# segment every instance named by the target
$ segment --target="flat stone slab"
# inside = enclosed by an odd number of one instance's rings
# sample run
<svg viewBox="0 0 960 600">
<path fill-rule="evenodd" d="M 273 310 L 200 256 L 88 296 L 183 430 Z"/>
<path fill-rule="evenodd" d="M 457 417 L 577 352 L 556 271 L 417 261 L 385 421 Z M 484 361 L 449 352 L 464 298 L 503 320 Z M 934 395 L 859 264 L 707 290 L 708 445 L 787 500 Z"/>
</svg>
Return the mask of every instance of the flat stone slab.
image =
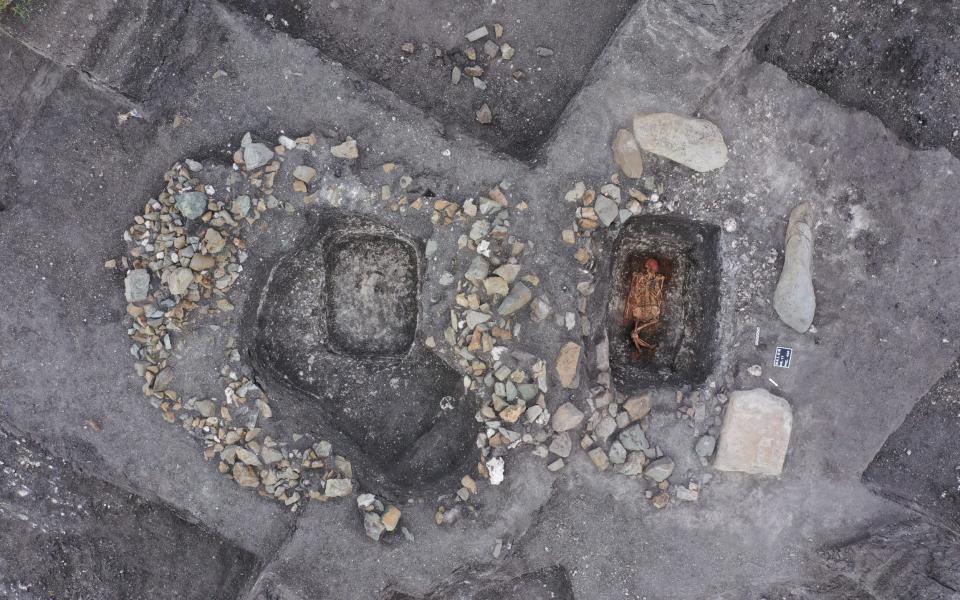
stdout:
<svg viewBox="0 0 960 600">
<path fill-rule="evenodd" d="M 636 116 L 633 121 L 633 132 L 637 145 L 643 150 L 662 156 L 699 172 L 705 172 L 715 170 L 724 166 L 728 160 L 726 144 L 718 127 L 709 121 L 686 117 L 670 113 L 650 113 Z"/>
<path fill-rule="evenodd" d="M 791 407 L 784 399 L 759 389 L 732 392 L 727 406 L 714 468 L 724 471 L 737 471 L 751 474 L 781 475 L 789 443 L 793 420 Z"/>
</svg>

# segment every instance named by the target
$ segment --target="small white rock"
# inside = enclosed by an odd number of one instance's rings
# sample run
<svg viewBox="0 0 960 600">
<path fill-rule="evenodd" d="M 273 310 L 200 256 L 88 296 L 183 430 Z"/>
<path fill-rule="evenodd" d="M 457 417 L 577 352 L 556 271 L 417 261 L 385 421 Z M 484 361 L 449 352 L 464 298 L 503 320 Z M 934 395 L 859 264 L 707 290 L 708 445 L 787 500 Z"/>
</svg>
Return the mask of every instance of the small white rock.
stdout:
<svg viewBox="0 0 960 600">
<path fill-rule="evenodd" d="M 503 457 L 495 457 L 486 461 L 486 467 L 489 473 L 489 480 L 492 485 L 498 485 L 503 482 L 504 478 L 505 464 Z"/>
</svg>

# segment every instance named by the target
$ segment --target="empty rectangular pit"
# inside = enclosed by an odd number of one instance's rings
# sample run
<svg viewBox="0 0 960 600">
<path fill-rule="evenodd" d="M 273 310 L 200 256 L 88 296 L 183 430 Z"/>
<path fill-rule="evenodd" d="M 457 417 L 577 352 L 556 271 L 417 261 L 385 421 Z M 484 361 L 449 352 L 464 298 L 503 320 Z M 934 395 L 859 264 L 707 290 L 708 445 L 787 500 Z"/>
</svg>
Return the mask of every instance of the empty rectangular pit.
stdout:
<svg viewBox="0 0 960 600">
<path fill-rule="evenodd" d="M 398 356 L 407 352 L 413 342 L 416 329 L 418 309 L 418 268 L 416 251 L 410 243 L 394 237 L 353 233 L 333 236 L 327 249 L 326 270 L 328 342 L 333 351 L 354 356 Z"/>
<path fill-rule="evenodd" d="M 613 381 L 621 392 L 632 393 L 657 384 L 701 384 L 713 368 L 716 353 L 720 271 L 719 246 L 719 227 L 671 216 L 637 216 L 625 224 L 615 243 L 610 275 L 611 289 L 606 320 L 607 333 L 610 341 L 610 359 Z M 641 339 L 654 347 L 638 349 L 631 337 L 635 322 L 626 312 L 632 279 L 650 265 L 649 259 L 656 261 L 656 269 L 663 278 L 661 309 L 658 322 L 647 309 L 645 322 L 656 322 L 639 332 Z"/>
</svg>

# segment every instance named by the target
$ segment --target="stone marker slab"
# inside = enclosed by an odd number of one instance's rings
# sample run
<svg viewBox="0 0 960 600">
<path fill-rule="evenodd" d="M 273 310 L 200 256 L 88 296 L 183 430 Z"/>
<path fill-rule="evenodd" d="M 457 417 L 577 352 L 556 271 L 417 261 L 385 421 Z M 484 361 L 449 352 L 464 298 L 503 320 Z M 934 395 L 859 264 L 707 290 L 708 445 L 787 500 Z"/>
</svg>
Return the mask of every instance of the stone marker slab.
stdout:
<svg viewBox="0 0 960 600">
<path fill-rule="evenodd" d="M 711 171 L 723 167 L 728 160 L 727 149 L 721 132 L 717 126 L 708 121 L 667 113 L 636 114 L 633 121 L 633 132 L 637 145 L 643 150 L 662 156 L 699 172 Z"/>
<path fill-rule="evenodd" d="M 781 475 L 789 443 L 793 422 L 792 409 L 787 401 L 764 390 L 758 389 L 731 392 L 724 420 L 716 459 L 713 466 L 721 471 L 738 471 L 751 474 Z"/>
</svg>

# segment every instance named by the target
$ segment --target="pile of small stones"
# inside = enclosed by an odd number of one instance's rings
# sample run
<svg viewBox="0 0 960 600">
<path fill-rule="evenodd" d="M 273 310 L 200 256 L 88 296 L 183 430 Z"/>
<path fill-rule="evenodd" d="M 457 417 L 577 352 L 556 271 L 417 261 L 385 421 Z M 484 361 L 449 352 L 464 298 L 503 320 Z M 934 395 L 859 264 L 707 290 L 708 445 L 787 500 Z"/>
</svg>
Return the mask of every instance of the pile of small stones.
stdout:
<svg viewBox="0 0 960 600">
<path fill-rule="evenodd" d="M 375 541 L 380 541 L 384 534 L 397 531 L 402 511 L 394 505 L 385 503 L 370 492 L 357 495 L 357 506 L 362 516 L 365 534 Z M 412 541 L 413 537 L 407 529 L 401 526 L 400 530 L 407 539 Z"/>
<path fill-rule="evenodd" d="M 204 441 L 204 456 L 218 460 L 219 471 L 230 476 L 240 486 L 257 489 L 260 494 L 275 499 L 295 511 L 306 498 L 324 500 L 352 495 L 354 488 L 351 463 L 334 452 L 331 443 L 295 433 L 289 442 L 276 440 L 262 431 L 272 415 L 267 395 L 253 382 L 227 364 L 219 372 L 225 383 L 223 398 L 183 398 L 174 390 L 171 358 L 177 340 L 193 317 L 233 311 L 228 295 L 241 273 L 248 255 L 242 233 L 269 209 L 283 206 L 272 194 L 284 152 L 295 148 L 308 149 L 318 142 L 312 135 L 294 140 L 281 135 L 277 146 L 254 142 L 248 133 L 234 155 L 233 172 L 225 189 L 218 190 L 202 181 L 203 164 L 190 160 L 176 164 L 165 176 L 165 190 L 151 200 L 123 236 L 129 247 L 119 266 L 127 270 L 125 281 L 129 332 L 137 373 L 144 378 L 143 392 L 168 422 L 178 423 Z M 333 156 L 355 157 L 356 143 L 350 140 L 330 149 Z M 294 173 L 294 190 L 313 177 L 311 167 L 298 167 Z M 227 342 L 227 355 L 232 363 L 240 361 L 233 339 Z M 388 517 L 395 528 L 399 513 Z M 117 261 L 108 261 L 106 267 L 117 268 Z"/>
<path fill-rule="evenodd" d="M 480 455 L 478 474 L 498 486 L 504 479 L 504 453 L 525 444 L 537 444 L 546 440 L 549 417 L 544 394 L 549 390 L 545 361 L 531 354 L 510 349 L 510 344 L 521 335 L 520 315 L 529 310 L 535 323 L 550 314 L 549 302 L 535 293 L 541 280 L 535 273 L 527 272 L 520 261 L 528 245 L 510 234 L 510 209 L 524 211 L 528 206 L 522 201 L 512 206 L 504 190 L 510 187 L 503 182 L 479 198 L 469 198 L 461 204 L 440 200 L 434 202 L 433 222 L 447 224 L 456 221 L 462 224 L 465 231 L 458 240 L 458 248 L 470 257 L 466 270 L 459 279 L 448 271 L 441 275 L 440 285 L 455 288 L 449 326 L 444 329 L 443 338 L 464 375 L 464 389 L 475 393 L 483 400 L 475 418 L 486 427 L 476 440 Z M 462 480 L 452 504 L 465 503 L 478 493 L 476 481 L 468 474 Z M 460 508 L 447 503 L 440 506 L 435 514 L 438 524 L 453 522 L 460 513 Z M 428 347 L 436 347 L 436 340 L 427 338 Z"/>
</svg>

